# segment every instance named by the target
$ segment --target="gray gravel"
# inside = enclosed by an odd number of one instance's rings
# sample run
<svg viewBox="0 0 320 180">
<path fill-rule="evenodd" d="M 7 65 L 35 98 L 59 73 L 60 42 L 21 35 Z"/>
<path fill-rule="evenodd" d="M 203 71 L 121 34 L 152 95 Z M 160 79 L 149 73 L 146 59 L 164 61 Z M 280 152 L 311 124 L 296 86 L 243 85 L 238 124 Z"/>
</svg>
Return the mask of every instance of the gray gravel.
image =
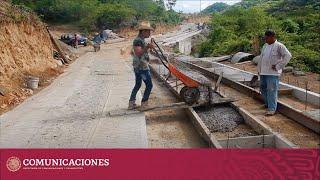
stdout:
<svg viewBox="0 0 320 180">
<path fill-rule="evenodd" d="M 224 105 L 223 106 L 219 106 L 208 108 L 209 107 L 204 107 L 195 109 L 199 116 L 203 121 L 211 132 L 230 132 L 234 130 L 237 126 L 239 124 L 243 123 L 243 117 L 235 110 L 232 107 Z"/>
</svg>

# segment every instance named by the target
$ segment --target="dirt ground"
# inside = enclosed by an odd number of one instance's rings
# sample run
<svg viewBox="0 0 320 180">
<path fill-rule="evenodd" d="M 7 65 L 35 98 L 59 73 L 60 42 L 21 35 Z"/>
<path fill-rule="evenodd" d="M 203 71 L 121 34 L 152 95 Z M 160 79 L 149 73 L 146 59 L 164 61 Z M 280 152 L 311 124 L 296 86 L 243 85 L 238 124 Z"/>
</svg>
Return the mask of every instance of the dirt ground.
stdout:
<svg viewBox="0 0 320 180">
<path fill-rule="evenodd" d="M 178 109 L 176 110 L 171 110 L 148 112 L 146 113 L 148 140 L 149 148 L 203 148 L 208 147 L 206 143 L 199 135 L 196 131 L 188 117 L 183 109 Z M 149 102 L 150 105 L 156 105 L 170 103 L 178 102 L 177 100 L 166 87 L 163 86 L 157 79 L 153 78 L 153 84 L 154 84 L 151 96 Z"/>
<path fill-rule="evenodd" d="M 306 83 L 307 81 L 308 89 L 313 92 L 320 93 L 320 81 L 317 80 L 317 79 L 320 75 L 316 73 L 306 72 L 306 76 L 294 76 L 292 72 L 288 72 L 290 73 L 283 73 L 281 77 L 281 81 L 301 88 L 306 89 Z M 225 64 L 236 68 L 254 73 L 257 73 L 256 66 L 256 65 L 251 62 L 239 64 L 234 64 L 228 61 L 225 61 L 221 63 L 224 64 Z"/>
</svg>

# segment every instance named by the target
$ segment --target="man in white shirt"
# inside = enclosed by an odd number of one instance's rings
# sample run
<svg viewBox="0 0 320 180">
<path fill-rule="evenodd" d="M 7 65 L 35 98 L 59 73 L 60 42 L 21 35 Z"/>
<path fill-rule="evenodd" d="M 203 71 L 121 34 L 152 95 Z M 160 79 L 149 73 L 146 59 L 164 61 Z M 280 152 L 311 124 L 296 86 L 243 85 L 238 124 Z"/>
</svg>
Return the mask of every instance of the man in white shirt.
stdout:
<svg viewBox="0 0 320 180">
<path fill-rule="evenodd" d="M 277 108 L 278 90 L 279 82 L 279 78 L 282 72 L 282 70 L 288 63 L 292 56 L 286 47 L 281 43 L 276 40 L 276 36 L 275 32 L 271 30 L 267 30 L 265 33 L 265 44 L 262 49 L 260 58 L 261 58 L 258 64 L 258 73 L 260 76 L 260 90 L 264 99 L 265 104 L 268 109 L 268 111 L 266 115 L 271 116 L 275 114 Z"/>
</svg>

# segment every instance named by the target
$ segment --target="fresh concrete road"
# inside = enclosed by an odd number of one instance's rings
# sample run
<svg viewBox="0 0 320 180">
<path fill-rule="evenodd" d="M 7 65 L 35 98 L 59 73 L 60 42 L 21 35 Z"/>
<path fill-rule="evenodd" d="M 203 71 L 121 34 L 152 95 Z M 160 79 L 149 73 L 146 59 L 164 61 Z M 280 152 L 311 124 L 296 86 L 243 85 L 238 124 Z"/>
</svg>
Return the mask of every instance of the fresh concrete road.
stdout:
<svg viewBox="0 0 320 180">
<path fill-rule="evenodd" d="M 130 67 L 130 59 L 123 58 L 120 54 L 120 47 L 126 43 L 117 43 L 104 45 L 99 53 L 89 52 L 79 58 L 59 77 L 48 87 L 37 94 L 33 96 L 11 111 L 0 116 L 0 147 L 3 148 L 147 148 L 147 143 L 146 122 L 144 113 L 127 116 L 110 117 L 105 114 L 109 111 L 127 108 L 128 99 L 132 88 L 134 84 L 134 76 Z"/>
</svg>

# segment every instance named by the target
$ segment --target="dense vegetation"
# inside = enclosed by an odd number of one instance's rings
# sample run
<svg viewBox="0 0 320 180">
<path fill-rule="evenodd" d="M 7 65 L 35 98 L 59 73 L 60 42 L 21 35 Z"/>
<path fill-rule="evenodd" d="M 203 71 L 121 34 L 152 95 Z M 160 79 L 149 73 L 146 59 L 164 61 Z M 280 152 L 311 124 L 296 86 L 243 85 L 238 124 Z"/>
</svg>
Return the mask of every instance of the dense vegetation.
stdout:
<svg viewBox="0 0 320 180">
<path fill-rule="evenodd" d="M 203 14 L 209 14 L 217 12 L 221 12 L 228 8 L 230 6 L 227 4 L 222 2 L 219 2 L 215 3 L 209 6 L 200 12 Z"/>
<path fill-rule="evenodd" d="M 263 39 L 264 31 L 269 28 L 276 31 L 279 41 L 285 44 L 289 50 L 293 54 L 293 58 L 290 62 L 290 65 L 308 71 L 320 73 L 320 22 L 320 2 L 316 0 L 280 0 L 276 1 L 260 0 L 243 0 L 242 2 L 230 7 L 222 13 L 214 13 L 211 24 L 212 31 L 208 40 L 199 45 L 198 50 L 201 56 L 214 56 L 235 53 L 240 51 L 251 52 L 257 55 L 260 53 L 259 50 L 264 43 Z"/>
<path fill-rule="evenodd" d="M 181 15 L 172 10 L 172 6 L 174 6 L 176 0 L 138 0 L 140 1 L 134 0 L 12 0 L 12 3 L 26 6 L 34 10 L 43 19 L 48 22 L 55 23 L 69 23 L 75 22 L 79 25 L 88 30 L 105 29 L 107 28 L 112 29 L 124 26 L 136 26 L 140 20 L 149 20 L 154 23 L 177 24 L 182 20 Z M 169 10 L 165 10 L 167 6 Z"/>
</svg>

